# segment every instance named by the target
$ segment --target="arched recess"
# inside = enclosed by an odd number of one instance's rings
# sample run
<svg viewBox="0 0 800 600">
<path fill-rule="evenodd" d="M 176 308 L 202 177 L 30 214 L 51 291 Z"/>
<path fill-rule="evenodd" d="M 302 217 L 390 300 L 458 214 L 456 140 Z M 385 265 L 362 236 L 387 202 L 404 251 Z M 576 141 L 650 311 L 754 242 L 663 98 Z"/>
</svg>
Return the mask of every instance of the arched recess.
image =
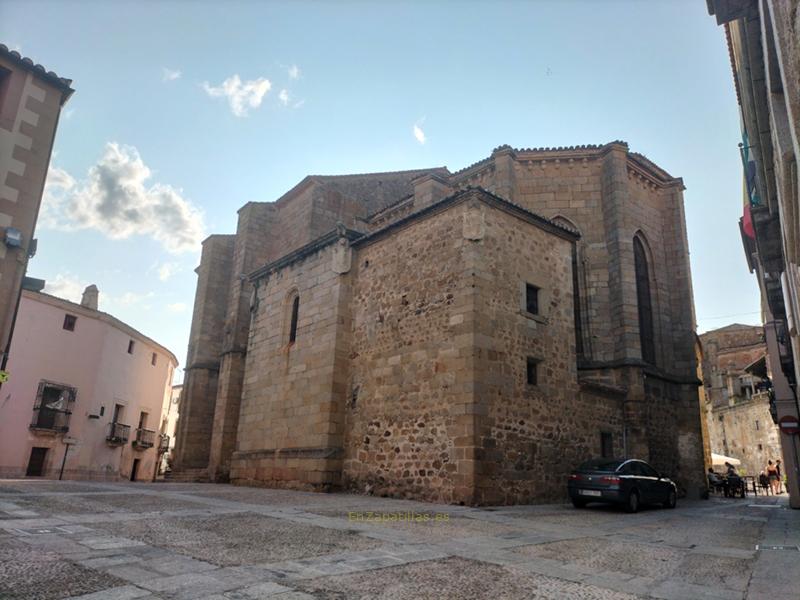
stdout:
<svg viewBox="0 0 800 600">
<path fill-rule="evenodd" d="M 658 312 L 658 305 L 656 293 L 657 288 L 654 276 L 654 264 L 650 247 L 644 234 L 640 230 L 635 233 L 633 239 L 634 269 L 635 275 L 640 344 L 642 361 L 656 366 L 658 359 L 658 344 L 656 324 L 656 316 Z"/>
<path fill-rule="evenodd" d="M 588 299 L 589 297 L 586 276 L 586 259 L 585 244 L 581 238 L 573 245 L 572 254 L 572 273 L 576 355 L 578 360 L 589 360 L 591 356 L 591 345 L 590 324 L 587 317 L 589 313 Z M 581 234 L 580 230 L 576 224 L 569 219 L 561 215 L 557 215 L 549 219 L 553 222 Z"/>
</svg>

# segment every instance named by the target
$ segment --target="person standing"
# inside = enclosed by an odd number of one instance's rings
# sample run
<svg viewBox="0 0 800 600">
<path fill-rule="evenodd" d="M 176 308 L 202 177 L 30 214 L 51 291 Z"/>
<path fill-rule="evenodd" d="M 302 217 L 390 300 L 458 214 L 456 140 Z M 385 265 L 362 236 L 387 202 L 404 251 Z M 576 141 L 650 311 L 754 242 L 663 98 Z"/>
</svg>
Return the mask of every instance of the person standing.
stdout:
<svg viewBox="0 0 800 600">
<path fill-rule="evenodd" d="M 768 463 L 767 469 L 766 469 L 770 484 L 773 494 L 777 495 L 779 491 L 778 471 L 772 460 L 769 460 Z"/>
<path fill-rule="evenodd" d="M 777 459 L 775 464 L 777 473 L 778 481 L 778 492 L 782 494 L 782 476 L 781 463 L 781 459 Z"/>
</svg>

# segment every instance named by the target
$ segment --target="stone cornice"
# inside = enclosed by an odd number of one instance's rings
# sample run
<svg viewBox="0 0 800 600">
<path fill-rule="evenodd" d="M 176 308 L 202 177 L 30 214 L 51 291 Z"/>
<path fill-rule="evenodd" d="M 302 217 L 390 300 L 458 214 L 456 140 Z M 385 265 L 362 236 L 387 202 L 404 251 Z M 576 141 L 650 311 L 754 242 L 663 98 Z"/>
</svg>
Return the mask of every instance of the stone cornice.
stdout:
<svg viewBox="0 0 800 600">
<path fill-rule="evenodd" d="M 282 268 L 313 254 L 337 241 L 342 237 L 344 237 L 351 241 L 358 239 L 363 235 L 359 232 L 345 228 L 337 228 L 288 254 L 274 261 L 263 266 L 247 275 L 248 279 L 252 282 L 255 282 Z"/>
<path fill-rule="evenodd" d="M 437 214 L 468 200 L 474 198 L 554 234 L 572 242 L 576 241 L 581 237 L 578 233 L 523 208 L 482 188 L 469 186 L 447 197 L 405 217 L 391 223 L 385 227 L 356 239 L 353 243 L 353 247 L 358 247 L 370 244 L 394 231 L 407 226 L 419 219 Z"/>
</svg>

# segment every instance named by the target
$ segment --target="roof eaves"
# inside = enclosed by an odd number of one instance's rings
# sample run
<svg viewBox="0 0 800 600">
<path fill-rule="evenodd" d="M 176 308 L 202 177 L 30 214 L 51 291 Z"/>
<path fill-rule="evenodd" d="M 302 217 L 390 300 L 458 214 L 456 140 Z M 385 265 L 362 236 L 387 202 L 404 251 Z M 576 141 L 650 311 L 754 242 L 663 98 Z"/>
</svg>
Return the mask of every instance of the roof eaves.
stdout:
<svg viewBox="0 0 800 600">
<path fill-rule="evenodd" d="M 361 232 L 345 228 L 337 228 L 319 237 L 307 244 L 253 271 L 247 275 L 248 280 L 252 282 L 259 280 L 273 272 L 296 262 L 306 257 L 319 251 L 337 241 L 343 236 L 352 242 L 363 236 Z"/>
<path fill-rule="evenodd" d="M 492 193 L 480 186 L 467 186 L 436 202 L 391 223 L 380 229 L 362 236 L 353 242 L 354 247 L 370 243 L 391 232 L 429 214 L 434 214 L 443 210 L 463 199 L 467 196 L 478 194 L 479 199 L 493 203 L 498 207 L 502 209 L 563 238 L 574 241 L 580 238 L 580 234 L 576 231 L 551 221 L 518 205 Z"/>
<path fill-rule="evenodd" d="M 0 42 L 0 55 L 4 56 L 23 68 L 31 72 L 57 88 L 62 92 L 62 97 L 61 104 L 63 105 L 75 91 L 71 86 L 73 80 L 58 76 L 55 72 L 46 70 L 41 64 L 34 63 L 32 59 L 22 56 L 17 50 L 11 50 L 5 45 Z"/>
<path fill-rule="evenodd" d="M 63 298 L 39 291 L 28 290 L 24 290 L 28 294 L 35 297 L 40 296 L 45 297 L 45 300 L 56 301 L 64 305 L 69 308 L 72 308 L 96 318 L 104 320 L 119 329 L 136 335 L 142 340 L 160 348 L 174 360 L 176 366 L 180 364 L 176 356 L 167 348 L 128 324 L 114 316 L 106 312 L 90 308 Z"/>
</svg>

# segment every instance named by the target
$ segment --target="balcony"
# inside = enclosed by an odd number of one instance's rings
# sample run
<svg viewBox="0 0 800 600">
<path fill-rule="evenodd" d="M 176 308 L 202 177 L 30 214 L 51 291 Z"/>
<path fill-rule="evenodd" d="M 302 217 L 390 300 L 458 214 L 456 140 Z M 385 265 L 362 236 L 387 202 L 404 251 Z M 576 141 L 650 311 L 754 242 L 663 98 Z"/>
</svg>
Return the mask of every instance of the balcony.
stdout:
<svg viewBox="0 0 800 600">
<path fill-rule="evenodd" d="M 130 426 L 121 423 L 113 422 L 109 424 L 109 429 L 106 440 L 109 445 L 123 445 L 129 440 Z"/>
<path fill-rule="evenodd" d="M 29 427 L 34 433 L 48 433 L 55 434 L 68 432 L 69 428 L 68 424 L 71 411 L 65 410 L 56 410 L 44 406 L 34 408 L 32 421 Z"/>
<path fill-rule="evenodd" d="M 165 453 L 169 451 L 170 437 L 164 433 L 159 436 L 159 446 L 158 451 L 161 453 Z"/>
<path fill-rule="evenodd" d="M 155 431 L 142 428 L 138 428 L 136 431 L 136 436 L 133 442 L 133 447 L 140 449 L 147 449 L 153 447 L 156 433 Z"/>
</svg>

